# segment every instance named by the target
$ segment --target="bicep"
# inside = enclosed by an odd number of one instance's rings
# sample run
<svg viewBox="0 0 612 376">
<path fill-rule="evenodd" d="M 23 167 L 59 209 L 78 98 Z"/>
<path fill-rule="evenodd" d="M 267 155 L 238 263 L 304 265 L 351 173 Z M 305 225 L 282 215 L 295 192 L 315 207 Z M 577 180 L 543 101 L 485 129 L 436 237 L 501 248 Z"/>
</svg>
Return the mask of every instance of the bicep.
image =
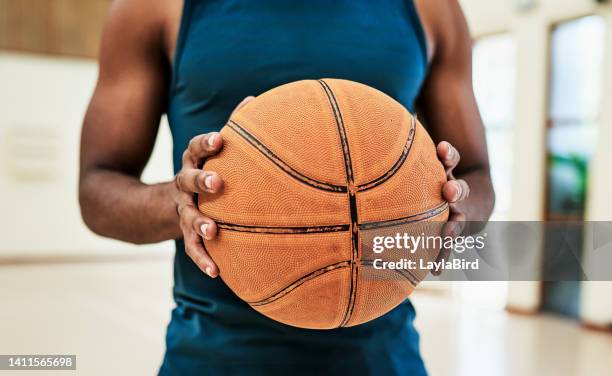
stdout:
<svg viewBox="0 0 612 376">
<path fill-rule="evenodd" d="M 99 168 L 108 169 L 139 177 L 150 156 L 155 140 L 166 97 L 167 72 L 155 22 L 147 19 L 134 7 L 134 3 L 129 1 L 119 1 L 114 6 L 109 15 L 103 34 L 100 53 L 100 70 L 97 84 L 85 116 L 81 138 L 81 172 L 85 173 L 89 170 Z"/>
<path fill-rule="evenodd" d="M 437 20 L 437 37 L 436 50 L 429 74 L 419 99 L 419 107 L 432 138 L 437 142 L 444 141 L 450 142 L 461 154 L 461 161 L 456 170 L 458 172 L 470 170 L 479 167 L 488 166 L 488 160 L 486 142 L 483 123 L 477 105 L 473 90 L 472 79 L 472 46 L 468 28 L 464 17 L 456 1 L 450 1 Z"/>
</svg>

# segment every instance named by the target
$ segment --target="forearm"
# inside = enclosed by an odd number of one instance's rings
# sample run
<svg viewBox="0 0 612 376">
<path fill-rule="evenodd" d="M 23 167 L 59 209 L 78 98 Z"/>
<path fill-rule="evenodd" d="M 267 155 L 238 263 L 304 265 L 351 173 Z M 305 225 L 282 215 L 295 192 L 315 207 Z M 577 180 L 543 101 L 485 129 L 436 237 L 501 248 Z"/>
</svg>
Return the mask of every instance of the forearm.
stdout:
<svg viewBox="0 0 612 376">
<path fill-rule="evenodd" d="M 83 218 L 88 227 L 94 232 L 103 236 L 138 244 L 153 243 L 182 237 L 179 226 L 174 197 L 178 193 L 173 182 L 150 185 L 144 184 L 136 178 L 120 173 L 108 170 L 99 169 L 85 173 L 80 182 L 79 199 Z"/>
</svg>

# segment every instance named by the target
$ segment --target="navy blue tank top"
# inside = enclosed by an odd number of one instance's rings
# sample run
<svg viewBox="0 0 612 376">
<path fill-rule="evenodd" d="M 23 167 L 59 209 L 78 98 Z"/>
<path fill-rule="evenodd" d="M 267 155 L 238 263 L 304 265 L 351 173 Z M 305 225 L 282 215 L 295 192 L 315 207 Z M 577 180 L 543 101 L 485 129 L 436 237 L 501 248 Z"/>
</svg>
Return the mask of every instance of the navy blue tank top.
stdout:
<svg viewBox="0 0 612 376">
<path fill-rule="evenodd" d="M 428 69 L 425 36 L 412 0 L 347 0 L 335 1 L 313 0 L 185 0 L 184 8 L 174 60 L 167 114 L 173 137 L 175 171 L 181 168 L 181 156 L 191 138 L 199 134 L 220 130 L 237 104 L 246 96 L 257 95 L 281 84 L 304 79 L 339 78 L 360 82 L 381 90 L 412 110 Z M 210 279 L 200 271 L 185 253 L 181 240 L 176 242 L 174 298 L 176 302 L 166 339 L 167 349 L 160 375 L 218 374 L 267 374 L 272 371 L 310 374 L 314 372 L 372 374 L 426 374 L 418 348 L 418 335 L 413 326 L 414 309 L 408 300 L 383 317 L 356 327 L 322 331 L 293 328 L 264 317 L 234 295 L 221 279 Z"/>
</svg>

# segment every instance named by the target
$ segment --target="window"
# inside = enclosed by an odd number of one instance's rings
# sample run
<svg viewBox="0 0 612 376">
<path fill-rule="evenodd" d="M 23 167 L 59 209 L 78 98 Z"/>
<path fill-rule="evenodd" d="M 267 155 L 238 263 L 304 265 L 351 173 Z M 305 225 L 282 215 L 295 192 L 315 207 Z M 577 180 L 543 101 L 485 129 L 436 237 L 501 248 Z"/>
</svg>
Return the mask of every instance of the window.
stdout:
<svg viewBox="0 0 612 376">
<path fill-rule="evenodd" d="M 601 80 L 603 69 L 603 60 L 605 29 L 604 20 L 599 16 L 589 16 L 559 24 L 552 30 L 550 98 L 550 104 L 547 142 L 548 154 L 548 174 L 547 219 L 563 219 L 582 220 L 585 205 L 588 163 L 596 145 L 597 127 L 601 98 Z"/>
<path fill-rule="evenodd" d="M 543 282 L 542 310 L 578 318 L 580 303 L 580 282 L 576 280 L 581 276 L 582 269 L 576 261 L 581 258 L 580 246 L 583 239 L 583 229 L 581 223 L 584 217 L 588 177 L 588 165 L 596 145 L 601 98 L 601 80 L 603 73 L 603 61 L 605 30 L 604 19 L 599 16 L 588 16 L 556 25 L 552 32 L 551 53 L 550 101 L 547 140 L 547 189 L 545 218 L 549 221 L 572 221 L 575 225 L 547 226 L 545 237 L 544 260 L 549 260 L 544 266 L 544 272 L 555 271 L 569 277 L 566 281 Z"/>
</svg>

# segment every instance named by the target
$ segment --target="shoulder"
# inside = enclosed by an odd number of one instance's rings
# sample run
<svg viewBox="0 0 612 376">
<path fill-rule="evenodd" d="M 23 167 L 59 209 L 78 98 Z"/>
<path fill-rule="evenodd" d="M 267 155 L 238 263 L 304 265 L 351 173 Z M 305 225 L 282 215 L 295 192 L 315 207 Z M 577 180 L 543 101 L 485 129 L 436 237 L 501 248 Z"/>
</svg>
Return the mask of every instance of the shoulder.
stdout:
<svg viewBox="0 0 612 376">
<path fill-rule="evenodd" d="M 174 25 L 178 25 L 183 1 L 179 0 L 113 0 L 105 22 L 103 39 L 109 39 L 120 44 L 136 44 L 141 48 L 161 48 L 166 49 L 170 40 L 169 36 Z"/>
<path fill-rule="evenodd" d="M 430 60 L 435 60 L 449 54 L 454 54 L 457 50 L 470 49 L 471 43 L 470 35 L 465 16 L 458 0 L 414 0 L 426 32 L 429 46 Z"/>
<path fill-rule="evenodd" d="M 126 31 L 130 30 L 149 31 L 163 26 L 164 22 L 164 8 L 168 6 L 169 1 L 165 0 L 113 0 L 110 7 L 106 22 L 122 28 Z"/>
</svg>

